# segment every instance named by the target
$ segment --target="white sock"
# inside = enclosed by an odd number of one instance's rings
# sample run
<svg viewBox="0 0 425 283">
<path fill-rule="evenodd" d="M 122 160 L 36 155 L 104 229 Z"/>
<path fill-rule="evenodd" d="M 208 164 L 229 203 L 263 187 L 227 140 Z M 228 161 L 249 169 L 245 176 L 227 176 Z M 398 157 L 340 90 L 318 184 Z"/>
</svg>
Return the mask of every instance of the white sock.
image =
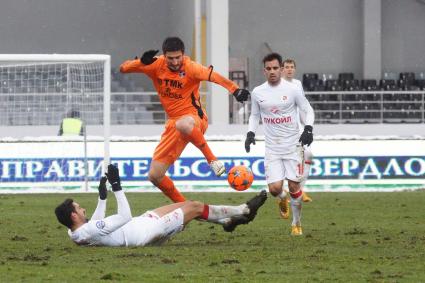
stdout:
<svg viewBox="0 0 425 283">
<path fill-rule="evenodd" d="M 278 198 L 281 200 L 283 200 L 286 196 L 287 194 L 285 190 L 283 188 L 281 192 L 281 193 L 276 196 Z"/>
<path fill-rule="evenodd" d="M 302 196 L 299 197 L 295 199 L 291 197 L 291 205 L 293 218 L 292 223 L 292 225 L 301 225 L 301 219 L 302 201 Z"/>
<path fill-rule="evenodd" d="M 309 176 L 309 173 L 311 165 L 312 164 L 304 163 L 304 167 L 303 178 L 302 182 L 300 184 L 301 188 L 304 188 L 306 182 Z M 310 162 L 312 161 L 307 161 Z"/>
<path fill-rule="evenodd" d="M 247 205 L 245 204 L 241 204 L 243 205 L 235 206 L 225 206 L 209 205 L 209 212 L 208 219 L 207 221 L 215 223 L 220 223 L 219 221 L 223 219 L 238 215 L 247 214 L 249 213 L 249 209 Z"/>
<path fill-rule="evenodd" d="M 313 155 L 310 147 L 305 147 L 304 152 L 304 165 L 303 180 L 300 185 L 301 185 L 301 188 L 304 188 L 306 182 L 309 176 L 310 169 L 312 160 L 313 160 Z"/>
</svg>

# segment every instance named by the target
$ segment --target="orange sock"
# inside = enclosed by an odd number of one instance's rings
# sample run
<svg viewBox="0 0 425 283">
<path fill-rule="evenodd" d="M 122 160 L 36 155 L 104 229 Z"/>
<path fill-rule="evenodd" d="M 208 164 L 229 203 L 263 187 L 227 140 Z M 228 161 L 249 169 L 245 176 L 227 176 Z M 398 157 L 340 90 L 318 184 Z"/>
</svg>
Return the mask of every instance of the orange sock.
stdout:
<svg viewBox="0 0 425 283">
<path fill-rule="evenodd" d="M 173 181 L 167 176 L 164 176 L 158 187 L 161 191 L 175 203 L 182 202 L 186 201 L 185 197 L 178 191 L 174 185 Z"/>
<path fill-rule="evenodd" d="M 216 156 L 213 154 L 210 148 L 207 143 L 203 134 L 200 130 L 199 128 L 195 127 L 194 126 L 192 132 L 188 135 L 184 135 L 184 137 L 199 149 L 200 149 L 203 154 L 207 160 L 208 164 L 209 163 L 214 160 L 217 160 Z"/>
</svg>

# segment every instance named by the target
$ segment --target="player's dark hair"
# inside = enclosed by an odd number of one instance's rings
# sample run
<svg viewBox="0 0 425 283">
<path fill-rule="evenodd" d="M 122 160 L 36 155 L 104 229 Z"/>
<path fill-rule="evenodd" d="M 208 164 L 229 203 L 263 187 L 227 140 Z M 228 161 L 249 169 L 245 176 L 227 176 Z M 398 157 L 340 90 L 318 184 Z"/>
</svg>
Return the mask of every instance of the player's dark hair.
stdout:
<svg viewBox="0 0 425 283">
<path fill-rule="evenodd" d="M 289 59 L 285 59 L 282 64 L 282 67 L 286 64 L 284 63 L 293 64 L 296 69 L 296 63 L 294 59 L 287 58 Z"/>
<path fill-rule="evenodd" d="M 73 199 L 68 198 L 62 203 L 56 207 L 55 212 L 57 218 L 60 223 L 67 227 L 71 229 L 71 227 L 73 223 L 71 217 L 71 212 L 75 212 L 75 208 L 73 204 Z"/>
<path fill-rule="evenodd" d="M 162 45 L 162 50 L 164 55 L 167 52 L 182 51 L 183 54 L 185 50 L 185 47 L 183 41 L 178 37 L 169 37 L 165 39 Z"/>
<path fill-rule="evenodd" d="M 274 52 L 272 53 L 271 53 L 267 55 L 263 58 L 263 64 L 264 66 L 266 62 L 270 62 L 271 61 L 276 60 L 278 61 L 280 66 L 282 66 L 282 56 L 279 54 Z"/>
</svg>

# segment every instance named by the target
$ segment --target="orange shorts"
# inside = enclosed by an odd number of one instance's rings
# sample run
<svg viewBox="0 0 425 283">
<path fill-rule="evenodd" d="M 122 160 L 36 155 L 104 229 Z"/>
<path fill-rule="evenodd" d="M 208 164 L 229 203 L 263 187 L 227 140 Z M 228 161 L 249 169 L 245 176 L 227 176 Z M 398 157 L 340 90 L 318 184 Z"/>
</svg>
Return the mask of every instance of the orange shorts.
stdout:
<svg viewBox="0 0 425 283">
<path fill-rule="evenodd" d="M 153 156 L 153 160 L 170 165 L 174 163 L 180 156 L 186 146 L 188 142 L 178 130 L 177 130 L 175 125 L 177 120 L 182 117 L 175 119 L 170 119 L 166 122 L 165 127 L 165 131 L 162 133 L 160 142 L 156 148 Z M 204 110 L 204 117 L 202 120 L 197 114 L 190 114 L 182 116 L 191 116 L 195 121 L 195 127 L 198 127 L 203 134 L 205 133 L 208 127 L 208 120 L 207 116 Z"/>
</svg>

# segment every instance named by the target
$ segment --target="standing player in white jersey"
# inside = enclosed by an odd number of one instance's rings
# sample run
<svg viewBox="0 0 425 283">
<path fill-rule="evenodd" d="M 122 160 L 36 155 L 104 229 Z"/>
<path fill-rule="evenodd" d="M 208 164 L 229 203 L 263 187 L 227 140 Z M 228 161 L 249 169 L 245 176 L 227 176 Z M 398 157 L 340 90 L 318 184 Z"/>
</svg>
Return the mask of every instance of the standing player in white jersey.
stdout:
<svg viewBox="0 0 425 283">
<path fill-rule="evenodd" d="M 293 83 L 298 87 L 299 87 L 303 95 L 305 96 L 302 84 L 300 80 L 294 78 L 296 71 L 296 64 L 295 60 L 291 59 L 287 59 L 282 62 L 283 70 L 283 78 L 287 81 Z M 307 194 L 304 187 L 305 183 L 308 178 L 313 156 L 311 149 L 311 147 L 304 147 L 304 178 L 301 184 L 302 190 L 303 188 L 303 193 L 302 198 L 303 202 L 311 202 L 312 200 Z M 300 130 L 302 130 L 306 124 L 305 123 L 305 116 L 302 112 L 298 111 L 299 125 Z M 283 214 L 282 215 L 283 218 L 288 218 L 289 212 L 287 215 Z"/>
<path fill-rule="evenodd" d="M 187 201 L 164 206 L 145 213 L 137 217 L 132 217 L 130 208 L 126 197 L 121 187 L 118 168 L 109 164 L 107 176 L 101 178 L 99 186 L 99 198 L 96 210 L 89 221 L 86 217 L 86 210 L 71 199 L 67 199 L 54 210 L 59 222 L 69 228 L 68 233 L 72 241 L 79 245 L 88 246 L 134 246 L 157 245 L 164 243 L 172 236 L 183 230 L 184 226 L 195 218 L 223 225 L 225 232 L 232 232 L 237 225 L 249 223 L 255 218 L 257 211 L 264 203 L 267 197 L 265 190 L 244 204 L 237 206 L 222 206 L 208 205 L 195 201 Z M 117 201 L 117 214 L 105 218 L 107 192 L 106 183 L 107 178 L 111 185 Z"/>
<path fill-rule="evenodd" d="M 282 57 L 276 53 L 271 53 L 263 59 L 265 77 L 267 81 L 253 90 L 251 97 L 251 114 L 249 120 L 249 129 L 245 143 L 245 149 L 249 153 L 251 144 L 255 144 L 255 133 L 261 118 L 264 126 L 265 138 L 265 161 L 266 179 L 270 193 L 282 202 L 286 202 L 286 193 L 283 189 L 283 181 L 287 178 L 293 214 L 291 235 L 302 235 L 301 221 L 302 191 L 300 184 L 303 178 L 303 146 L 312 144 L 313 139 L 312 126 L 314 122 L 314 111 L 300 89 L 294 84 L 282 79 Z M 299 134 L 298 116 L 297 107 L 305 119 L 305 125 L 303 133 Z"/>
</svg>

